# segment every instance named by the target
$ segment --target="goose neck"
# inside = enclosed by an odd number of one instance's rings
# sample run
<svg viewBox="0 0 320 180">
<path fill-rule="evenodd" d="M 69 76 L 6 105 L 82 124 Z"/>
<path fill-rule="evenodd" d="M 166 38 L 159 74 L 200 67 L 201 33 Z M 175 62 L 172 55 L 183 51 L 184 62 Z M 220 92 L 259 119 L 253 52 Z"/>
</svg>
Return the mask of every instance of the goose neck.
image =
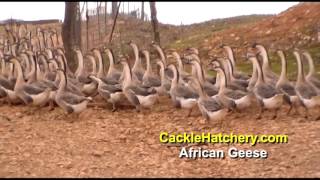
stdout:
<svg viewBox="0 0 320 180">
<path fill-rule="evenodd" d="M 281 72 L 280 76 L 279 81 L 285 81 L 287 80 L 286 76 L 287 72 L 287 63 L 284 55 L 283 52 L 279 52 L 279 54 L 281 61 L 281 66 L 282 64 L 281 68 Z"/>
<path fill-rule="evenodd" d="M 304 83 L 305 81 L 304 73 L 303 64 L 301 60 L 300 54 L 298 52 L 294 52 L 294 55 L 296 59 L 298 67 L 297 83 Z"/>
<path fill-rule="evenodd" d="M 316 74 L 314 64 L 314 62 L 310 54 L 305 52 L 304 54 L 303 52 L 303 54 L 308 61 L 309 68 L 309 72 L 308 72 L 307 76 L 311 76 Z"/>
</svg>

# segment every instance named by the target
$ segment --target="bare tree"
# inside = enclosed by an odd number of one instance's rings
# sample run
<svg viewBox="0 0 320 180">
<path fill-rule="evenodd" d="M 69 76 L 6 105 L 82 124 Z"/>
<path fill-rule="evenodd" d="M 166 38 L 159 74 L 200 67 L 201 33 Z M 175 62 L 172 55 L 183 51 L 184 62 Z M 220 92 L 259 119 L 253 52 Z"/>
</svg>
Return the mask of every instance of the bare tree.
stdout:
<svg viewBox="0 0 320 180">
<path fill-rule="evenodd" d="M 141 20 L 145 21 L 144 20 L 144 1 L 142 1 L 141 10 Z"/>
<path fill-rule="evenodd" d="M 75 70 L 77 66 L 77 62 L 74 55 L 73 50 L 74 47 L 80 47 L 80 40 L 79 36 L 80 36 L 79 32 L 77 32 L 79 29 L 79 21 L 77 21 L 81 18 L 77 16 L 80 14 L 78 12 L 79 6 L 79 2 L 65 2 L 65 14 L 64 21 L 62 29 L 62 38 L 67 60 L 70 67 L 73 72 Z"/>
<path fill-rule="evenodd" d="M 115 1 L 112 1 L 112 18 L 115 19 L 117 11 L 117 4 L 119 4 Z"/>
<path fill-rule="evenodd" d="M 151 19 L 152 27 L 153 25 L 154 37 L 154 41 L 158 43 L 160 46 L 160 35 L 158 27 L 157 13 L 156 9 L 156 5 L 154 1 L 152 2 L 150 2 Z"/>
</svg>

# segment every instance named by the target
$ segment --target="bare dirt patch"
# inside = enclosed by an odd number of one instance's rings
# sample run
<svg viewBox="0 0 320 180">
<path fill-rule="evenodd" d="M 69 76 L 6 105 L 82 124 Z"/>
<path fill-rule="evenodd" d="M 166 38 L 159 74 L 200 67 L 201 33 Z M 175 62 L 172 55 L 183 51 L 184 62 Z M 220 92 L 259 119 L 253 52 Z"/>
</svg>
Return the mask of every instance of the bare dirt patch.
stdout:
<svg viewBox="0 0 320 180">
<path fill-rule="evenodd" d="M 208 127 L 200 123 L 201 119 L 200 113 L 194 110 L 192 117 L 186 118 L 184 109 L 173 110 L 169 99 L 163 98 L 161 102 L 150 111 L 146 110 L 139 114 L 134 109 L 128 108 L 121 109 L 117 112 L 112 113 L 109 108 L 91 107 L 81 114 L 80 119 L 73 121 L 68 120 L 59 107 L 49 113 L 46 108 L 42 109 L 22 106 L 13 106 L 1 105 L 0 110 L 1 114 L 0 121 L 0 177 L 148 177 L 320 177 L 320 135 L 319 131 L 320 121 L 307 120 L 296 115 L 285 116 L 288 107 L 284 107 L 278 119 L 270 121 L 271 113 L 266 113 L 263 119 L 259 120 L 254 119 L 256 108 L 242 113 L 239 119 L 235 113 L 224 120 L 230 124 L 221 129 L 214 123 Z M 181 147 L 168 146 L 159 143 L 159 135 L 160 131 L 177 132 L 209 132 L 217 133 L 222 132 L 227 133 L 231 132 L 239 134 L 289 134 L 289 144 L 259 144 L 253 147 L 247 144 L 240 145 L 212 144 L 198 146 L 207 149 L 220 149 L 226 152 L 229 147 L 236 147 L 240 149 L 266 149 L 270 155 L 266 160 L 252 159 L 231 159 L 227 157 L 223 159 L 203 159 L 191 160 L 178 158 Z"/>
</svg>

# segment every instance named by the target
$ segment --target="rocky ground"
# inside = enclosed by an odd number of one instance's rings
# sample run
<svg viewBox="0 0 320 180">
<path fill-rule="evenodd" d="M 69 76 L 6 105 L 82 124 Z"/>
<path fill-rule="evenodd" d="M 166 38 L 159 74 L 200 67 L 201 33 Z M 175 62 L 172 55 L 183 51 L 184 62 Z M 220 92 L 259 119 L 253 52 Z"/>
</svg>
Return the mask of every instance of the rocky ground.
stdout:
<svg viewBox="0 0 320 180">
<path fill-rule="evenodd" d="M 100 104 L 91 104 L 87 110 L 81 114 L 79 119 L 64 115 L 60 107 L 50 112 L 45 108 L 41 109 L 30 107 L 1 105 L 0 110 L 0 177 L 320 177 L 320 135 L 319 131 L 320 122 L 313 119 L 306 120 L 298 115 L 286 116 L 287 107 L 283 108 L 279 117 L 275 120 L 271 120 L 272 113 L 266 113 L 262 119 L 256 121 L 254 117 L 257 110 L 254 108 L 239 115 L 233 113 L 226 118 L 224 125 L 221 129 L 217 123 L 213 122 L 209 125 L 203 124 L 202 119 L 198 111 L 194 111 L 191 117 L 185 117 L 186 111 L 181 109 L 177 110 L 173 109 L 168 99 L 164 98 L 151 111 L 147 110 L 139 114 L 129 107 L 123 107 L 117 112 L 112 113 L 109 106 L 104 107 Z M 159 143 L 159 135 L 160 131 L 177 132 L 209 132 L 217 133 L 221 132 L 239 134 L 287 134 L 289 138 L 289 144 L 259 144 L 253 147 L 249 144 L 235 145 L 218 144 L 201 145 L 200 147 L 207 149 L 220 149 L 225 151 L 229 148 L 234 146 L 240 149 L 266 149 L 270 156 L 266 159 L 231 159 L 227 157 L 223 159 L 198 159 L 194 160 L 178 158 L 181 147 L 170 146 Z M 314 117 L 319 111 L 312 111 Z"/>
</svg>

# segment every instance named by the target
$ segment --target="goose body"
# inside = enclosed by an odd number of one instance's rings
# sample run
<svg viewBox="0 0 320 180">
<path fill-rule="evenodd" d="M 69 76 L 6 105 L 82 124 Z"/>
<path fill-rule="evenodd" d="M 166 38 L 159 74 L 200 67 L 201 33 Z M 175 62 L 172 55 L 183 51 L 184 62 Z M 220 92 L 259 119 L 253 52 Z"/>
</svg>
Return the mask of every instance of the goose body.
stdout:
<svg viewBox="0 0 320 180">
<path fill-rule="evenodd" d="M 253 63 L 254 63 L 257 69 L 258 73 L 258 78 L 256 83 L 253 89 L 253 91 L 259 103 L 260 107 L 260 112 L 257 118 L 261 118 L 261 115 L 265 108 L 271 110 L 275 110 L 275 115 L 271 118 L 275 119 L 277 117 L 278 111 L 282 105 L 283 101 L 284 95 L 283 93 L 277 93 L 275 87 L 270 84 L 266 83 L 264 79 L 263 70 L 259 62 L 256 57 L 256 55 L 251 54 L 253 53 L 248 53 L 248 59 Z"/>
<path fill-rule="evenodd" d="M 107 101 L 107 102 L 112 103 L 113 107 L 112 111 L 116 111 L 116 103 L 117 103 L 124 98 L 121 98 L 124 96 L 121 88 L 120 85 L 110 85 L 105 83 L 100 79 L 92 75 L 89 76 L 89 77 L 98 83 L 98 92 L 101 97 Z"/>
<path fill-rule="evenodd" d="M 220 121 L 224 119 L 228 111 L 223 105 L 217 98 L 213 98 L 206 95 L 201 86 L 201 83 L 195 78 L 191 78 L 190 85 L 196 88 L 198 95 L 199 93 L 199 97 L 197 101 L 198 106 L 200 111 L 201 111 L 202 115 L 207 121 L 211 120 L 212 121 Z"/>
<path fill-rule="evenodd" d="M 218 97 L 222 98 L 226 98 L 232 101 L 233 102 L 228 102 L 230 108 L 236 108 L 240 110 L 243 109 L 250 107 L 253 96 L 253 93 L 244 92 L 240 90 L 234 90 L 227 88 L 226 83 L 227 85 L 227 80 L 226 75 L 224 70 L 220 64 L 219 61 L 212 61 L 210 64 L 214 70 L 218 72 L 220 79 L 219 77 L 220 82 L 219 91 L 217 95 Z M 234 106 L 233 104 L 234 102 Z"/>
<path fill-rule="evenodd" d="M 31 104 L 35 106 L 40 106 L 46 104 L 49 100 L 50 93 L 51 89 L 49 88 L 43 89 L 36 86 L 30 85 L 25 83 L 25 80 L 24 80 L 22 71 L 21 66 L 18 60 L 14 58 L 10 60 L 14 65 L 18 74 L 17 80 L 15 85 L 14 90 L 15 94 L 26 104 Z"/>
<path fill-rule="evenodd" d="M 231 62 L 232 67 L 234 72 L 233 74 L 235 78 L 243 80 L 245 80 L 245 81 L 249 79 L 249 78 L 250 77 L 245 74 L 239 71 L 238 70 L 236 64 L 234 53 L 231 47 L 226 45 L 222 45 L 221 47 L 226 51 L 228 58 Z"/>
<path fill-rule="evenodd" d="M 72 113 L 78 114 L 85 110 L 89 101 L 93 100 L 92 99 L 91 97 L 86 97 L 77 95 L 72 93 L 66 89 L 67 81 L 66 73 L 63 70 L 59 69 L 57 70 L 60 78 L 59 88 L 55 97 L 55 101 L 58 105 L 60 107 L 66 112 L 69 114 Z"/>
<path fill-rule="evenodd" d="M 189 116 L 193 107 L 197 104 L 197 100 L 199 97 L 199 95 L 192 89 L 190 87 L 179 84 L 178 77 L 179 76 L 178 71 L 175 65 L 171 64 L 170 64 L 167 69 L 167 70 L 170 69 L 173 73 L 173 78 L 171 84 L 170 93 L 171 99 L 174 104 L 175 107 L 177 108 L 181 108 L 188 109 L 189 111 L 188 117 Z"/>
<path fill-rule="evenodd" d="M 299 98 L 292 83 L 290 82 L 289 81 L 286 76 L 287 70 L 287 63 L 283 51 L 278 50 L 277 53 L 281 60 L 282 68 L 280 77 L 277 83 L 276 84 L 276 89 L 281 92 L 284 93 L 285 97 L 284 99 L 290 106 L 290 108 L 287 114 L 290 112 L 293 106 L 296 108 L 299 104 L 300 103 Z"/>
<path fill-rule="evenodd" d="M 309 71 L 307 75 L 306 76 L 306 80 L 316 87 L 316 88 L 320 89 L 320 80 L 317 78 L 315 69 L 314 64 L 314 62 L 309 52 L 305 51 L 301 54 L 307 59 L 309 67 Z"/>
<path fill-rule="evenodd" d="M 122 90 L 124 94 L 130 103 L 135 106 L 137 111 L 140 111 L 141 106 L 142 107 L 146 108 L 150 108 L 155 104 L 158 99 L 158 95 L 156 91 L 152 88 L 147 88 L 142 86 L 134 81 L 133 82 L 132 72 L 127 61 L 126 60 L 122 60 L 121 62 L 122 66 L 123 64 L 124 78 L 122 86 Z"/>
<path fill-rule="evenodd" d="M 303 106 L 306 108 L 306 111 L 311 108 L 312 108 L 316 107 L 320 105 L 320 97 L 315 87 L 310 84 L 306 79 L 304 75 L 303 62 L 302 64 L 301 57 L 298 51 L 295 50 L 293 53 L 297 61 L 298 67 L 298 74 L 297 81 L 295 85 L 295 90 L 301 101 Z M 308 116 L 307 114 L 306 117 Z"/>
</svg>

